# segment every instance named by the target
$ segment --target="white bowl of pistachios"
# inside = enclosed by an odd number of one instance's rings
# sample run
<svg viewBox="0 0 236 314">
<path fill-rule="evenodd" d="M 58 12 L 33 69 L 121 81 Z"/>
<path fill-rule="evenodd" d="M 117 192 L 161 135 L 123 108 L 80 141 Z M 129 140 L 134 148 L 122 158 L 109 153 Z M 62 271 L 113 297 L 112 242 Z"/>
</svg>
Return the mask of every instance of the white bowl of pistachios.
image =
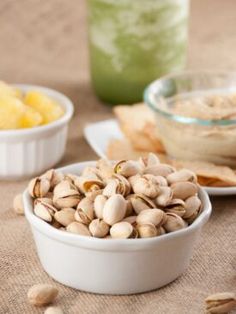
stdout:
<svg viewBox="0 0 236 314">
<path fill-rule="evenodd" d="M 24 193 L 24 201 L 25 213 L 31 227 L 40 260 L 45 271 L 58 282 L 74 288 L 89 292 L 107 294 L 128 294 L 139 293 L 159 288 L 171 282 L 181 275 L 187 268 L 193 252 L 194 244 L 203 226 L 207 221 L 211 212 L 211 204 L 207 194 L 197 183 L 195 174 L 186 169 L 176 171 L 173 167 L 159 162 L 155 155 L 151 154 L 147 157 L 135 161 L 125 160 L 114 163 L 106 160 L 101 160 L 97 162 L 84 162 L 68 166 L 57 170 L 50 170 L 41 176 L 31 180 L 27 189 Z"/>
</svg>

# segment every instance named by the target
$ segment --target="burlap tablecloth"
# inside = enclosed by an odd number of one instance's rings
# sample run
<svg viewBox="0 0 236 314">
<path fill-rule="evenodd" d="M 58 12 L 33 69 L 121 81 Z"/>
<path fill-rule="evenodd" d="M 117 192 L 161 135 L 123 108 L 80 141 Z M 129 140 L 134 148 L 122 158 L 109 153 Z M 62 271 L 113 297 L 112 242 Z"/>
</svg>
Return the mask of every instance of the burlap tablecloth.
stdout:
<svg viewBox="0 0 236 314">
<path fill-rule="evenodd" d="M 203 231 L 188 269 L 179 279 L 158 291 L 132 296 L 110 296 L 89 294 L 71 289 L 56 283 L 43 271 L 38 259 L 29 226 L 24 217 L 16 216 L 12 209 L 12 197 L 25 188 L 27 182 L 0 182 L 0 313 L 43 313 L 43 309 L 36 309 L 27 303 L 26 294 L 29 287 L 34 284 L 44 282 L 56 284 L 60 291 L 56 304 L 60 305 L 66 313 L 125 313 L 196 314 L 203 313 L 203 300 L 208 294 L 218 291 L 236 291 L 236 204 L 235 197 L 215 198 L 213 202 L 213 215 Z M 40 84 L 56 88 L 69 96 L 74 102 L 76 110 L 70 129 L 67 151 L 61 165 L 97 158 L 83 138 L 82 131 L 85 123 L 108 118 L 112 116 L 110 109 L 100 104 L 92 92 L 89 82 L 85 3 L 83 0 L 73 1 L 53 0 L 49 1 L 31 0 L 1 0 L 0 5 L 0 78 L 12 83 L 21 82 Z M 236 15 L 236 0 L 193 0 L 191 10 L 190 41 L 188 68 L 231 69 L 236 67 L 235 51 L 236 47 L 235 27 Z"/>
</svg>

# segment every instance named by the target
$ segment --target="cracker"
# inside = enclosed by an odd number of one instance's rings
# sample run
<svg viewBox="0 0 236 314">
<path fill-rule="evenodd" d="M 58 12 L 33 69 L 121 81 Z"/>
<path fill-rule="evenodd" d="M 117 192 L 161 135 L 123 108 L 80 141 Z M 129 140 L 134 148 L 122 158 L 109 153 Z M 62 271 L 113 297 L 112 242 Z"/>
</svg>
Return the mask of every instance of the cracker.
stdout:
<svg viewBox="0 0 236 314">
<path fill-rule="evenodd" d="M 129 140 L 125 139 L 120 140 L 116 139 L 112 139 L 114 140 L 111 140 L 107 148 L 107 157 L 112 160 L 131 159 L 137 159 L 140 157 L 145 157 L 148 155 L 149 151 L 144 151 L 138 150 L 133 148 Z M 160 160 L 162 162 L 167 163 L 168 159 L 166 155 L 162 154 L 156 154 Z"/>
<path fill-rule="evenodd" d="M 222 166 L 213 164 L 208 162 L 198 161 L 172 161 L 172 164 L 177 168 L 187 168 L 192 171 L 195 172 L 198 177 L 200 185 L 213 186 L 235 186 L 236 184 L 236 175 L 235 171 L 230 168 L 226 166 Z"/>
<path fill-rule="evenodd" d="M 118 120 L 120 127 L 124 134 L 129 140 L 133 147 L 138 150 L 145 151 L 151 151 L 163 153 L 164 149 L 159 137 L 155 119 L 154 115 L 148 107 L 142 103 L 141 103 L 130 106 L 131 105 L 123 105 L 114 107 L 114 112 Z"/>
</svg>

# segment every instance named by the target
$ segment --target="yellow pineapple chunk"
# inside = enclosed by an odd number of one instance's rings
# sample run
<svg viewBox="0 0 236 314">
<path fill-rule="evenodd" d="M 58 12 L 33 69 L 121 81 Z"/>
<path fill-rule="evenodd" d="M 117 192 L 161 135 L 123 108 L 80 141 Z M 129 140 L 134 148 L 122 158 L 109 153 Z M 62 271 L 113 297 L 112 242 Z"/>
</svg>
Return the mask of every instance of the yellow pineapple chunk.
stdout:
<svg viewBox="0 0 236 314">
<path fill-rule="evenodd" d="M 0 96 L 11 96 L 16 97 L 21 99 L 22 97 L 22 92 L 18 89 L 11 86 L 2 81 L 0 81 Z"/>
<path fill-rule="evenodd" d="M 63 116 L 64 112 L 62 108 L 57 102 L 40 92 L 36 91 L 29 91 L 25 96 L 24 100 L 25 104 L 33 108 L 38 112 L 40 113 L 43 119 L 42 124 L 46 124 L 54 121 L 58 119 L 62 116 Z"/>
<path fill-rule="evenodd" d="M 43 121 L 42 115 L 34 109 L 30 107 L 25 105 L 25 111 L 20 120 L 20 127 L 23 128 L 29 128 L 41 125 Z"/>
<path fill-rule="evenodd" d="M 25 107 L 23 103 L 18 99 L 7 95 L 3 96 L 0 95 L 0 129 L 15 129 L 20 128 L 20 120 L 23 115 L 25 111 Z"/>
</svg>

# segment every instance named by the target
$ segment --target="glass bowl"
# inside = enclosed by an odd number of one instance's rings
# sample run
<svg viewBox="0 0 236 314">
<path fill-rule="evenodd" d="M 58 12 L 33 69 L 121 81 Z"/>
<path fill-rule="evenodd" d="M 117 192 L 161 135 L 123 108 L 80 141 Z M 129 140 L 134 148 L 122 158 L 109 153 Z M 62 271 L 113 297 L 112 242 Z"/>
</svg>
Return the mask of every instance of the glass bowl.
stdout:
<svg viewBox="0 0 236 314">
<path fill-rule="evenodd" d="M 226 72 L 198 71 L 194 72 L 184 72 L 166 76 L 151 83 L 146 89 L 144 93 L 144 101 L 154 113 L 156 117 L 158 135 L 162 141 L 166 151 L 169 156 L 177 159 L 212 162 L 216 164 L 227 165 L 236 168 L 236 73 Z M 229 104 L 222 100 L 222 96 L 229 98 Z"/>
</svg>

